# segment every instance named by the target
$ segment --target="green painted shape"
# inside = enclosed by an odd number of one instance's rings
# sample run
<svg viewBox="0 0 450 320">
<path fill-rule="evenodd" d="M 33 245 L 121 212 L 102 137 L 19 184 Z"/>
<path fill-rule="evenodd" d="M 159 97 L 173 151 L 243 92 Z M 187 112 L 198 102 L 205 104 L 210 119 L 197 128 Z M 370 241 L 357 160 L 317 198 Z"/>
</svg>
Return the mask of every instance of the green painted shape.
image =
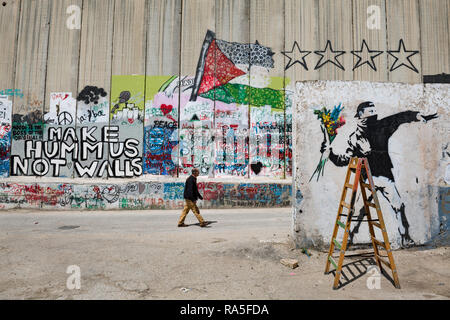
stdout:
<svg viewBox="0 0 450 320">
<path fill-rule="evenodd" d="M 159 92 L 165 90 L 170 83 L 171 81 L 168 80 L 173 80 L 178 77 L 176 76 L 147 76 L 145 80 L 145 84 L 146 91 L 145 93 L 146 97 L 146 101 L 153 100 L 154 96 Z"/>
<path fill-rule="evenodd" d="M 232 84 L 228 83 L 200 95 L 202 97 L 209 99 L 223 102 L 229 104 L 233 103 L 253 106 L 256 107 L 270 105 L 273 109 L 284 110 L 285 103 L 284 90 L 276 90 L 269 88 L 256 88 L 240 84 Z"/>
<path fill-rule="evenodd" d="M 290 78 L 278 77 L 270 77 L 270 83 L 267 87 L 276 90 L 284 90 L 285 86 L 288 86 L 290 83 L 291 82 Z"/>
<path fill-rule="evenodd" d="M 337 265 L 333 258 L 330 256 L 329 256 L 328 260 L 332 263 L 335 268 L 337 269 Z"/>
<path fill-rule="evenodd" d="M 228 104 L 237 103 L 238 100 L 241 101 L 241 104 L 248 104 L 249 100 L 248 99 L 248 93 L 238 92 L 241 87 L 237 87 L 237 92 L 227 85 L 223 85 L 207 92 L 200 95 L 201 97 L 212 100 L 220 101 Z"/>
<path fill-rule="evenodd" d="M 341 249 L 341 244 L 335 239 L 333 239 L 333 241 L 335 245 L 338 249 Z"/>
<path fill-rule="evenodd" d="M 345 225 L 340 221 L 338 221 L 337 224 L 344 229 L 345 229 Z"/>
<path fill-rule="evenodd" d="M 113 109 L 115 111 L 110 113 L 111 120 L 114 114 L 126 107 L 125 103 L 121 103 L 118 108 L 114 108 L 119 101 L 119 96 L 122 91 L 130 91 L 131 97 L 127 103 L 134 104 L 139 110 L 144 111 L 145 105 L 144 99 L 145 87 L 145 75 L 112 75 L 111 92 L 111 102 L 110 107 L 112 112 Z"/>
</svg>

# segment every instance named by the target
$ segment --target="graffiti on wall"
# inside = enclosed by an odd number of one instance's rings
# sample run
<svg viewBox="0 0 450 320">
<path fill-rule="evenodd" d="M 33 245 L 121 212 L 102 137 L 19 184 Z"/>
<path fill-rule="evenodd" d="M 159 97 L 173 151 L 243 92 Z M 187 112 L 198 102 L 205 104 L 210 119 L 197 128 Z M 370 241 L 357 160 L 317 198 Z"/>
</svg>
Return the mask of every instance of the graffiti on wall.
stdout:
<svg viewBox="0 0 450 320">
<path fill-rule="evenodd" d="M 194 159 L 202 158 L 196 162 L 205 168 L 203 174 L 210 174 L 212 158 L 214 161 L 214 173 L 218 176 L 228 175 L 245 176 L 250 175 L 273 176 L 283 177 L 285 172 L 285 109 L 285 94 L 283 88 L 276 88 L 272 85 L 269 73 L 274 66 L 273 51 L 268 47 L 260 45 L 258 41 L 248 44 L 229 42 L 217 39 L 212 31 L 208 30 L 202 48 L 188 103 L 196 103 L 205 109 L 211 107 L 204 99 L 215 101 L 215 114 L 207 113 L 203 119 L 201 135 L 203 146 L 197 148 L 191 143 L 191 150 L 203 150 L 202 154 L 192 155 Z M 213 145 L 213 141 L 210 137 L 209 117 L 214 117 L 215 143 L 215 154 L 211 158 L 211 149 L 208 144 Z M 185 135 L 193 141 L 192 134 Z M 238 119 L 236 115 L 246 117 Z"/>
<path fill-rule="evenodd" d="M 44 120 L 43 141 L 48 141 L 52 139 L 47 135 L 50 128 L 56 129 L 60 128 L 63 130 L 70 128 L 75 129 L 76 105 L 76 99 L 72 97 L 72 92 L 60 92 L 56 93 L 51 93 L 47 101 L 46 105 L 50 106 L 44 111 L 43 122 Z M 72 177 L 73 173 L 73 162 L 71 158 L 67 158 L 65 165 L 57 168 L 56 172 L 56 176 L 63 177 Z M 42 163 L 50 163 L 54 157 L 47 157 L 47 154 L 40 155 L 37 153 L 33 156 L 37 158 L 43 157 Z M 42 168 L 45 172 L 44 176 L 53 176 L 51 170 L 45 170 Z M 53 147 L 54 145 L 56 149 L 56 143 L 51 146 L 52 151 L 58 152 Z M 24 151 L 27 147 L 27 140 L 25 140 L 25 144 Z M 29 159 L 29 162 L 33 163 L 35 162 Z M 45 164 L 39 165 L 45 167 Z M 33 171 L 30 172 L 34 175 Z"/>
<path fill-rule="evenodd" d="M 52 209 L 88 209 L 92 210 L 103 209 L 178 209 L 183 208 L 184 202 L 183 192 L 185 183 L 177 182 L 133 182 L 120 184 L 36 184 L 0 183 L 0 205 L 6 208 L 25 208 L 36 207 Z M 291 193 L 292 188 L 290 184 L 261 184 L 245 183 L 239 184 L 211 182 L 198 182 L 199 191 L 204 195 L 204 201 L 199 201 L 199 207 L 208 208 L 228 208 L 245 206 L 260 207 L 282 207 L 290 205 Z"/>
<path fill-rule="evenodd" d="M 77 110 L 77 124 L 82 125 L 90 123 L 108 123 L 109 119 L 109 107 L 108 94 L 103 88 L 99 88 L 95 86 L 86 86 L 79 94 L 77 98 L 78 103 Z"/>
<path fill-rule="evenodd" d="M 144 174 L 163 175 L 176 176 L 178 171 L 178 94 L 167 94 L 164 89 L 177 77 L 165 77 L 155 76 L 153 77 L 148 77 L 146 81 L 146 91 L 148 99 L 146 100 L 145 109 L 144 141 L 143 160 L 143 168 Z"/>
<path fill-rule="evenodd" d="M 439 190 L 439 205 L 440 227 L 440 231 L 442 232 L 446 232 L 449 230 L 450 226 L 450 188 L 448 187 L 440 187 Z"/>
<path fill-rule="evenodd" d="M 248 125 L 248 108 L 234 104 L 227 104 L 216 101 L 215 116 L 215 145 L 214 168 L 215 177 L 240 176 L 245 178 L 248 174 L 249 157 L 248 148 L 249 143 L 248 140 L 249 132 Z"/>
<path fill-rule="evenodd" d="M 271 176 L 282 177 L 284 173 L 284 112 L 273 112 L 270 106 L 265 107 L 251 108 L 250 159 L 251 159 L 250 172 L 251 176 Z"/>
<path fill-rule="evenodd" d="M 23 91 L 20 89 L 2 89 L 4 90 L 0 90 L 0 96 L 13 97 L 18 97 L 23 98 L 24 96 Z"/>
<path fill-rule="evenodd" d="M 180 139 L 179 143 L 180 157 L 180 175 L 190 175 L 191 169 L 195 167 L 199 169 L 201 175 L 206 175 L 211 176 L 213 167 L 213 143 L 214 139 L 213 132 L 214 110 L 214 102 L 206 99 L 197 99 L 197 101 L 189 101 L 187 95 L 182 95 L 180 105 L 180 131 L 179 135 Z"/>
<path fill-rule="evenodd" d="M 292 177 L 293 163 L 292 137 L 293 123 L 292 109 L 293 97 L 292 99 L 293 92 L 286 90 L 285 93 L 286 97 L 285 102 L 286 100 L 285 119 L 285 139 L 284 143 L 285 147 L 285 177 Z"/>
<path fill-rule="evenodd" d="M 13 102 L 9 101 L 7 96 L 0 96 L 0 177 L 8 177 L 9 175 L 10 162 L 11 144 L 11 123 L 12 103 Z"/>
<path fill-rule="evenodd" d="M 237 43 L 216 39 L 215 34 L 208 30 L 201 51 L 195 76 L 165 76 L 113 75 L 109 95 L 103 88 L 93 85 L 86 85 L 76 96 L 70 92 L 58 92 L 49 94 L 44 113 L 41 113 L 43 102 L 27 97 L 27 106 L 20 102 L 14 108 L 11 134 L 15 148 L 11 163 L 3 170 L 14 175 L 29 175 L 59 177 L 133 177 L 142 174 L 176 176 L 190 175 L 192 167 L 199 167 L 201 175 L 221 177 L 235 176 L 248 178 L 253 176 L 282 177 L 291 175 L 292 94 L 284 89 L 286 79 L 269 76 L 274 66 L 274 51 L 258 43 Z M 112 142 L 104 135 L 118 135 Z M 3 141 L 4 150 L 10 150 Z"/>
<path fill-rule="evenodd" d="M 101 133 L 103 127 L 109 125 L 109 113 L 110 109 L 109 104 L 109 97 L 107 92 L 103 88 L 91 85 L 86 85 L 77 96 L 77 116 L 76 121 L 77 133 L 82 134 L 79 132 L 81 127 L 96 128 L 92 134 L 93 137 L 98 141 L 102 140 Z M 84 167 L 91 167 L 93 163 L 99 160 L 99 158 L 104 159 L 108 159 L 108 152 L 109 144 L 103 143 L 101 154 L 89 155 L 86 160 L 80 159 L 80 165 Z M 74 170 L 74 177 L 79 177 L 78 171 Z M 104 177 L 108 176 L 107 175 L 106 171 L 103 176 Z"/>
<path fill-rule="evenodd" d="M 49 112 L 44 114 L 44 121 L 46 125 L 57 125 L 68 126 L 74 124 L 76 113 L 76 100 L 72 96 L 72 92 L 65 92 L 63 93 L 51 93 L 49 101 L 50 108 Z"/>
<path fill-rule="evenodd" d="M 13 140 L 17 141 L 21 140 L 32 139 L 42 139 L 43 133 L 43 124 L 42 119 L 43 115 L 41 110 L 34 110 L 24 115 L 13 113 L 12 136 Z"/>
<path fill-rule="evenodd" d="M 56 177 L 60 176 L 60 172 L 72 162 L 76 173 L 80 177 L 101 177 L 106 173 L 111 177 L 133 177 L 142 175 L 141 159 L 139 155 L 140 140 L 131 138 L 120 141 L 119 126 L 105 126 L 101 128 L 101 140 L 96 139 L 94 133 L 99 129 L 95 127 L 82 127 L 77 131 L 72 126 L 67 128 L 50 126 L 46 132 L 47 140 L 26 140 L 23 156 L 15 155 L 11 157 L 11 176 L 24 175 L 43 176 L 50 175 Z M 106 143 L 109 147 L 109 159 L 103 159 L 103 148 Z M 89 156 L 94 156 L 96 160 L 87 166 L 80 162 L 88 160 Z M 126 156 L 126 161 L 122 164 L 119 158 Z"/>
<path fill-rule="evenodd" d="M 12 117 L 11 144 L 11 156 L 23 156 L 24 148 L 26 140 L 42 140 L 44 133 L 44 126 L 43 117 L 44 103 L 41 99 L 41 97 L 34 94 L 25 94 L 23 98 L 19 97 L 15 97 L 13 102 Z M 11 160 L 10 162 L 10 171 L 11 169 Z"/>
<path fill-rule="evenodd" d="M 145 76 L 112 76 L 111 99 L 111 103 L 110 112 L 111 124 L 128 125 L 138 124 L 142 125 L 144 118 L 144 104 Z"/>
<path fill-rule="evenodd" d="M 126 75 L 112 75 L 111 89 L 110 120 L 110 124 L 118 127 L 121 141 L 125 141 L 136 140 L 143 144 L 144 134 L 143 130 L 144 124 L 144 116 L 145 108 L 144 104 L 145 92 L 145 76 L 134 75 L 130 76 Z M 130 158 L 125 154 L 114 159 L 120 166 L 125 168 Z M 135 158 L 140 157 L 142 162 L 142 153 L 143 149 L 141 145 Z M 140 164 L 141 170 L 142 165 Z"/>
<path fill-rule="evenodd" d="M 402 67 L 409 69 L 415 73 L 419 73 L 411 58 L 420 52 L 417 50 L 407 50 L 403 39 L 399 39 L 398 50 L 386 50 L 386 54 L 394 59 L 389 68 L 389 71 L 392 72 Z M 331 40 L 327 40 L 324 50 L 315 50 L 314 53 L 318 59 L 317 63 L 315 65 L 314 70 L 318 70 L 325 66 L 333 66 L 342 70 L 345 71 L 345 67 L 340 60 L 348 52 L 343 50 L 334 50 Z M 365 65 L 369 67 L 372 71 L 377 71 L 375 59 L 385 51 L 370 49 L 365 39 L 363 39 L 359 50 L 354 49 L 349 52 L 355 57 L 352 71 Z M 306 70 L 308 70 L 308 63 L 306 59 L 313 51 L 303 50 L 296 40 L 294 42 L 291 51 L 285 51 L 281 52 L 288 60 L 284 70 L 286 70 L 297 65 L 301 66 Z"/>
<path fill-rule="evenodd" d="M 357 124 L 356 129 L 348 136 L 346 149 L 342 152 L 334 150 L 331 144 L 335 138 L 329 132 L 333 133 L 343 124 L 341 119 L 336 120 L 341 109 L 338 107 L 332 110 L 338 115 L 329 117 L 327 112 L 318 111 L 316 114 L 322 118 L 322 122 L 325 126 L 325 120 L 335 118 L 326 125 L 327 133 L 321 147 L 322 156 L 330 161 L 337 166 L 347 166 L 352 157 L 366 157 L 369 162 L 374 182 L 376 189 L 388 203 L 393 213 L 398 225 L 398 231 L 401 237 L 401 244 L 404 248 L 415 244 L 409 233 L 409 224 L 406 212 L 406 207 L 397 188 L 395 179 L 392 170 L 394 167 L 389 152 L 389 140 L 402 124 L 414 122 L 422 122 L 426 123 L 431 120 L 437 118 L 437 114 L 424 115 L 416 111 L 403 111 L 378 120 L 378 113 L 375 104 L 369 101 L 358 104 L 355 116 Z M 358 231 L 360 223 L 353 228 L 350 234 L 350 241 L 352 241 L 353 237 Z M 360 210 L 360 219 L 364 218 L 365 212 L 363 206 Z M 372 195 L 367 200 L 372 201 Z"/>
</svg>

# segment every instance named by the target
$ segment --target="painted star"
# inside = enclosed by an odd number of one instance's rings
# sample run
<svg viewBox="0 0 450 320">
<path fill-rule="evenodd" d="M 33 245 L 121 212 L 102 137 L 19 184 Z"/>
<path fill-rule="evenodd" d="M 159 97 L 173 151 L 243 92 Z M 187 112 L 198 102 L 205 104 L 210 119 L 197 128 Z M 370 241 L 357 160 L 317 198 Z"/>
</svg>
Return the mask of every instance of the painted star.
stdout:
<svg viewBox="0 0 450 320">
<path fill-rule="evenodd" d="M 303 66 L 306 70 L 308 70 L 307 63 L 306 65 L 305 57 L 309 55 L 312 51 L 302 51 L 299 46 L 297 42 L 295 41 L 294 43 L 291 51 L 288 51 L 280 52 L 289 59 L 289 61 L 285 68 L 286 71 L 288 69 L 296 63 L 298 63 Z M 290 54 L 292 55 L 287 55 Z"/>
<path fill-rule="evenodd" d="M 316 54 L 321 56 L 321 57 L 316 66 L 315 69 L 316 70 L 324 65 L 329 62 L 333 64 L 339 68 L 345 71 L 344 67 L 342 65 L 337 59 L 340 56 L 346 53 L 346 51 L 334 51 L 332 48 L 331 42 L 332 41 L 328 40 L 325 49 L 322 51 L 314 51 Z M 325 61 L 323 63 L 322 60 L 326 57 Z"/>
<path fill-rule="evenodd" d="M 417 73 L 419 73 L 419 72 L 411 61 L 410 58 L 415 55 L 419 53 L 419 51 L 410 50 L 406 50 L 403 40 L 404 39 L 400 39 L 399 43 L 399 47 L 398 50 L 389 50 L 387 51 L 389 55 L 394 56 L 395 60 L 390 69 L 391 72 L 402 66 L 404 66 Z"/>
<path fill-rule="evenodd" d="M 365 40 L 363 40 L 360 51 L 358 51 L 354 50 L 350 52 L 359 59 L 353 69 L 354 70 L 359 67 L 365 64 L 367 64 L 375 71 L 377 71 L 376 66 L 373 59 L 383 53 L 383 51 L 374 50 L 370 50 Z"/>
</svg>

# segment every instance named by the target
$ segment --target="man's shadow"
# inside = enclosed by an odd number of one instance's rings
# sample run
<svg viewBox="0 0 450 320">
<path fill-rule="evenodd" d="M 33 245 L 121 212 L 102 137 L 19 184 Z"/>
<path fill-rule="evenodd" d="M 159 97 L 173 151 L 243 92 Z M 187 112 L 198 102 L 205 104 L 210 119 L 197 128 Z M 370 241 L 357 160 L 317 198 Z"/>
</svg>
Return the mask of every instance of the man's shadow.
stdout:
<svg viewBox="0 0 450 320">
<path fill-rule="evenodd" d="M 206 226 L 203 228 L 211 228 L 211 226 L 209 225 L 216 223 L 218 223 L 218 221 L 205 221 Z M 195 223 L 191 224 L 187 224 L 187 226 L 199 226 L 200 228 L 200 223 Z"/>
</svg>

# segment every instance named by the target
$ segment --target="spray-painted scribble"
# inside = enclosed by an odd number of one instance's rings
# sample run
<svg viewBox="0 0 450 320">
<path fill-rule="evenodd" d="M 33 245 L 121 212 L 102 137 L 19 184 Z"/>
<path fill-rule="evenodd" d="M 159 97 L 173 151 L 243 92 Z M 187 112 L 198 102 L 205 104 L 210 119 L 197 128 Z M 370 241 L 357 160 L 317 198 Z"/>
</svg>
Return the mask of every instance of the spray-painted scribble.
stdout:
<svg viewBox="0 0 450 320">
<path fill-rule="evenodd" d="M 226 104 L 216 101 L 215 112 L 215 144 L 214 173 L 215 177 L 222 177 L 233 176 L 246 177 L 248 174 L 249 156 L 248 149 L 248 106 L 232 104 Z"/>
<path fill-rule="evenodd" d="M 44 114 L 44 120 L 45 124 L 50 125 L 59 125 L 66 126 L 74 124 L 75 120 L 76 112 L 76 100 L 72 97 L 72 93 L 68 92 L 61 93 L 51 93 L 49 101 L 50 108 L 48 112 Z"/>
<path fill-rule="evenodd" d="M 0 183 L 0 204 L 6 208 L 42 208 L 55 210 L 66 209 L 78 210 L 83 209 L 91 210 L 108 209 L 135 209 L 139 210 L 152 209 L 181 209 L 184 204 L 183 198 L 184 182 L 132 182 L 120 184 L 38 184 Z M 289 206 L 291 202 L 291 192 L 292 188 L 290 184 L 272 184 L 199 182 L 199 190 L 204 196 L 204 200 L 198 203 L 199 207 L 208 208 L 268 207 L 282 207 Z"/>
<path fill-rule="evenodd" d="M 8 100 L 8 96 L 0 96 L 0 177 L 4 178 L 9 176 L 10 163 L 11 145 L 11 126 L 12 122 L 11 120 L 12 106 L 12 102 Z"/>
<path fill-rule="evenodd" d="M 77 98 L 78 103 L 77 110 L 77 124 L 100 123 L 108 123 L 109 119 L 109 107 L 108 94 L 103 88 L 99 88 L 95 86 L 86 86 L 79 94 Z"/>
<path fill-rule="evenodd" d="M 143 161 L 143 166 L 144 174 L 177 176 L 178 171 L 178 148 L 176 148 L 178 144 L 178 94 L 169 97 L 165 90 L 166 86 L 175 77 L 160 77 L 156 76 L 147 78 L 147 98 L 145 110 L 144 142 Z"/>
<path fill-rule="evenodd" d="M 284 174 L 284 162 L 285 158 L 284 137 L 285 124 L 284 123 L 284 113 L 279 111 L 273 111 L 270 106 L 256 108 L 252 106 L 250 115 L 251 121 L 250 146 L 251 176 L 272 176 L 282 178 Z"/>
</svg>

